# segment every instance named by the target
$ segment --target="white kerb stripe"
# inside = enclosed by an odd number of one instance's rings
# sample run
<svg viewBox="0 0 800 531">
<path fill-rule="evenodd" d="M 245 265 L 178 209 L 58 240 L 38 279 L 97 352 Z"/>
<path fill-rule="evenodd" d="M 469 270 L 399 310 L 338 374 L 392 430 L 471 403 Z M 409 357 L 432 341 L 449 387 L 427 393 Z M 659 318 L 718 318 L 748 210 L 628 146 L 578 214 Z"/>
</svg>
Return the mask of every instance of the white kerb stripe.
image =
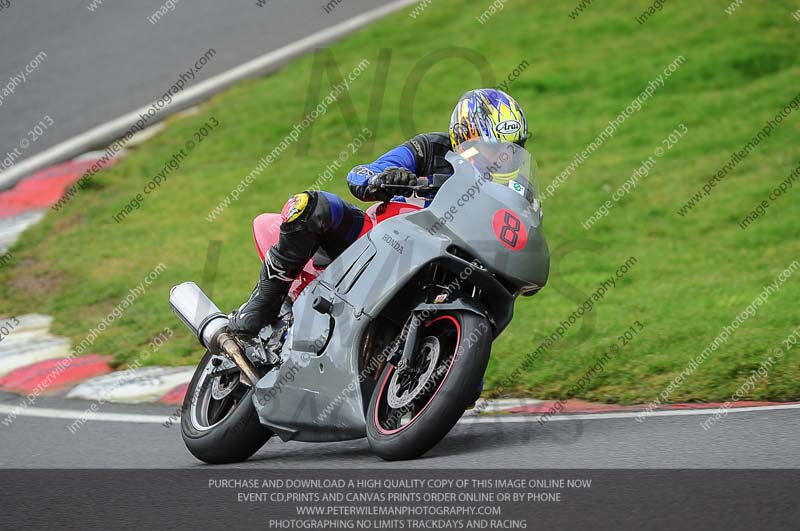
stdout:
<svg viewBox="0 0 800 531">
<path fill-rule="evenodd" d="M 46 418 L 63 419 L 74 419 L 85 418 L 89 421 L 102 421 L 140 423 L 163 423 L 172 418 L 173 423 L 177 423 L 176 417 L 157 415 L 117 413 L 106 413 L 98 412 L 87 417 L 85 410 L 71 410 L 40 408 L 30 407 L 17 412 L 17 405 L 0 404 L 0 414 Z M 542 415 L 501 415 L 503 416 L 465 417 L 460 420 L 458 424 L 511 423 L 522 423 L 535 422 L 540 419 Z M 548 421 L 601 420 L 607 419 L 634 418 L 638 416 L 640 412 L 618 412 L 609 413 L 562 415 L 550 417 Z M 784 404 L 780 405 L 732 408 L 728 410 L 729 414 L 749 412 L 758 412 L 800 409 L 800 404 Z M 654 417 L 711 415 L 719 409 L 708 409 L 655 411 L 649 415 Z"/>
</svg>

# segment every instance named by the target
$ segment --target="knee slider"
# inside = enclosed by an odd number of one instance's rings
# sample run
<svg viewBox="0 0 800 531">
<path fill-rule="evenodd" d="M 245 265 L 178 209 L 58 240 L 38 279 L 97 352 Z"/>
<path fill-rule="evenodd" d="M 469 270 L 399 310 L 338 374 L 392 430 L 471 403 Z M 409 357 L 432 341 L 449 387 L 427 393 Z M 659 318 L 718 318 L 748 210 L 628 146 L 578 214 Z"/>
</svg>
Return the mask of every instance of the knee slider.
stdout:
<svg viewBox="0 0 800 531">
<path fill-rule="evenodd" d="M 303 192 L 294 195 L 287 200 L 281 211 L 281 219 L 284 224 L 289 224 L 301 219 L 306 219 L 310 216 L 309 212 L 313 211 L 317 202 L 315 192 Z"/>
</svg>

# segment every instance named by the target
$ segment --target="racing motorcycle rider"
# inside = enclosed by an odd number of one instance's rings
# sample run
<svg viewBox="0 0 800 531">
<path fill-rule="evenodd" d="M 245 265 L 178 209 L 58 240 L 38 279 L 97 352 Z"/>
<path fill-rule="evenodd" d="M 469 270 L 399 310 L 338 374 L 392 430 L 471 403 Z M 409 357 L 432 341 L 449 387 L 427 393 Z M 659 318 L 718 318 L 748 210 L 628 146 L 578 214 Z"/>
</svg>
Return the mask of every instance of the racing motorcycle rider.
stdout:
<svg viewBox="0 0 800 531">
<path fill-rule="evenodd" d="M 356 240 L 363 226 L 365 212 L 334 194 L 323 191 L 305 191 L 291 197 L 282 209 L 278 242 L 266 253 L 259 280 L 248 301 L 230 315 L 228 328 L 233 333 L 252 337 L 275 319 L 295 277 L 312 256 L 321 248 L 330 259 L 334 259 Z M 451 117 L 448 134 L 440 133 L 420 134 L 381 156 L 373 163 L 354 167 L 347 176 L 349 189 L 355 197 L 365 202 L 398 200 L 406 201 L 406 197 L 395 197 L 380 188 L 382 184 L 416 185 L 418 175 L 430 178 L 434 174 L 453 174 L 453 169 L 443 156 L 450 150 L 458 152 L 462 143 L 472 140 L 513 142 L 523 147 L 528 137 L 527 121 L 520 106 L 510 95 L 496 89 L 477 89 L 466 92 L 457 103 Z M 411 198 L 407 201 L 424 201 L 424 207 L 430 203 L 430 199 Z"/>
</svg>

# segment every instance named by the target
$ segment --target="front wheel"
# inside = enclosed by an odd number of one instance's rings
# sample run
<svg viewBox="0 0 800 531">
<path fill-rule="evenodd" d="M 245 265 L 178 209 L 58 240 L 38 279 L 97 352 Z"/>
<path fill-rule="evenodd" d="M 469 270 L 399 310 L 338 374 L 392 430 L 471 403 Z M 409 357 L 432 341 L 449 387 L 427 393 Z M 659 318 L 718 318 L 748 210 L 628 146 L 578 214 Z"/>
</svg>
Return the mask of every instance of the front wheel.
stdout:
<svg viewBox="0 0 800 531">
<path fill-rule="evenodd" d="M 384 368 L 370 401 L 367 417 L 367 436 L 373 452 L 387 461 L 416 458 L 431 449 L 452 429 L 471 402 L 484 374 L 488 362 L 492 340 L 490 327 L 486 318 L 471 312 L 459 311 L 431 317 L 421 326 L 414 367 L 401 373 L 391 364 Z"/>
<path fill-rule="evenodd" d="M 188 450 L 197 458 L 209 464 L 220 464 L 244 461 L 259 449 L 272 436 L 272 432 L 261 424 L 252 401 L 253 390 L 239 381 L 239 371 L 233 362 L 207 352 L 201 361 L 191 381 L 183 403 L 181 421 L 182 436 Z"/>
</svg>

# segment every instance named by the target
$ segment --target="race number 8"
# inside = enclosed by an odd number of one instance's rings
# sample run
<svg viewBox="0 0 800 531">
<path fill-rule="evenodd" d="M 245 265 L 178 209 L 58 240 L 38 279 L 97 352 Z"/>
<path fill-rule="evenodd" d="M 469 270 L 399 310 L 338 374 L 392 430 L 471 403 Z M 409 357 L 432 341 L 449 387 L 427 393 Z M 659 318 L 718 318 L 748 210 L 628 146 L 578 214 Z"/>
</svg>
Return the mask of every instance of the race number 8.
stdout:
<svg viewBox="0 0 800 531">
<path fill-rule="evenodd" d="M 501 230 L 499 237 L 502 242 L 506 243 L 513 248 L 516 246 L 518 239 L 518 232 L 521 226 L 521 221 L 515 215 L 510 212 L 506 212 L 504 215 L 504 224 Z"/>
<path fill-rule="evenodd" d="M 527 242 L 528 235 L 527 231 L 518 215 L 509 209 L 500 209 L 493 215 L 493 227 L 495 235 L 500 242 L 509 249 L 514 250 L 519 250 L 523 248 Z"/>
</svg>

